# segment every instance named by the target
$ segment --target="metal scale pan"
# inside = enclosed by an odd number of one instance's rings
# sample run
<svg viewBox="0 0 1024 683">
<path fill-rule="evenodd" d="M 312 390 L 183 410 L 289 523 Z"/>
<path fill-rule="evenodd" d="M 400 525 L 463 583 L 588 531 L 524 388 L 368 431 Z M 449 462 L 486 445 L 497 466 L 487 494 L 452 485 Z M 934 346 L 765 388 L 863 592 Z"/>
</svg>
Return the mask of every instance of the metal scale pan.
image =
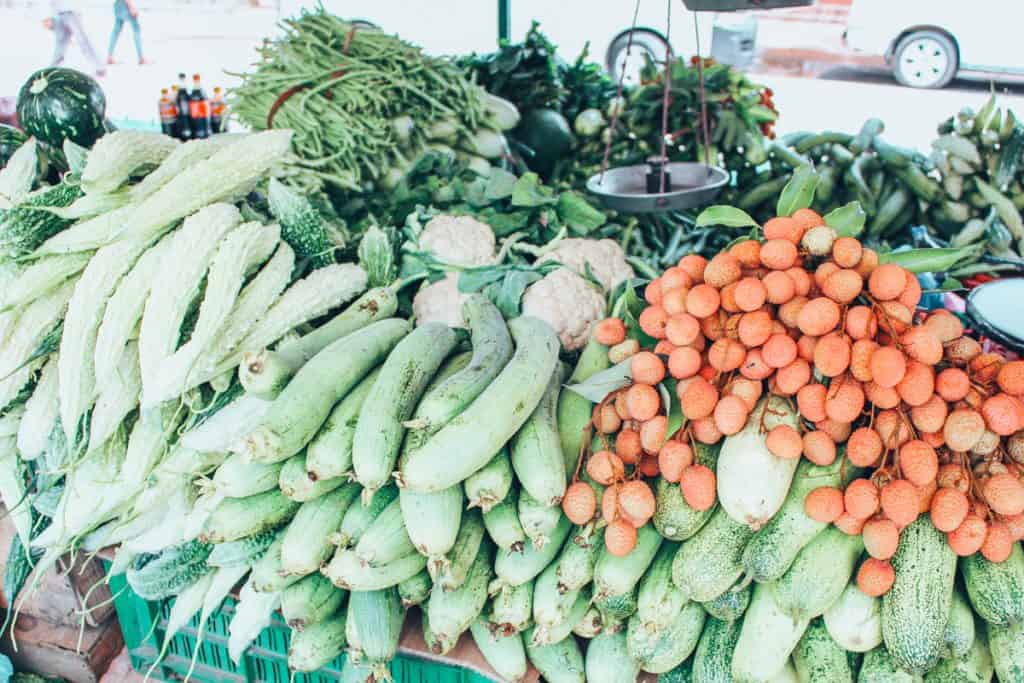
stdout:
<svg viewBox="0 0 1024 683">
<path fill-rule="evenodd" d="M 713 200 L 729 182 L 730 175 L 723 169 L 696 162 L 676 162 L 665 165 L 665 184 L 668 191 L 660 193 L 660 164 L 653 160 L 647 164 L 614 168 L 609 168 L 603 175 L 597 174 L 589 179 L 586 186 L 589 192 L 599 198 L 607 208 L 628 213 L 651 213 L 704 206 Z"/>
</svg>

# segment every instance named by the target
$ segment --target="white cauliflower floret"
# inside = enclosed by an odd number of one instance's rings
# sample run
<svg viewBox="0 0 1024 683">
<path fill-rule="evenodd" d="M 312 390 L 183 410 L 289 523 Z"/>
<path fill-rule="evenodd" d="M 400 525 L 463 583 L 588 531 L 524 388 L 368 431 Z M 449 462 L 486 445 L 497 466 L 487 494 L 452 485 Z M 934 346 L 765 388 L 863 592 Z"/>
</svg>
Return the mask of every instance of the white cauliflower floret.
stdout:
<svg viewBox="0 0 1024 683">
<path fill-rule="evenodd" d="M 449 264 L 464 267 L 474 267 L 494 264 L 496 241 L 494 232 L 488 225 L 468 216 L 453 216 L 441 215 L 433 218 L 426 224 L 418 240 L 419 247 L 423 250 L 431 253 L 439 259 Z"/>
<path fill-rule="evenodd" d="M 466 327 L 462 314 L 463 303 L 471 295 L 463 293 L 458 290 L 458 273 L 448 273 L 444 279 L 428 285 L 419 290 L 413 300 L 412 306 L 417 326 L 429 322 L 440 322 L 452 327 Z"/>
<path fill-rule="evenodd" d="M 610 239 L 597 240 L 581 238 L 568 238 L 557 243 L 553 249 L 538 260 L 538 264 L 548 261 L 557 261 L 582 276 L 586 276 L 586 264 L 590 264 L 590 270 L 606 291 L 610 292 L 624 280 L 634 277 L 634 271 L 627 261 L 624 252 L 618 243 Z"/>
<path fill-rule="evenodd" d="M 606 303 L 604 297 L 595 286 L 568 268 L 558 268 L 526 289 L 522 299 L 522 313 L 545 321 L 551 325 L 558 335 L 563 347 L 567 350 L 576 350 L 586 345 L 593 325 L 604 317 Z"/>
</svg>

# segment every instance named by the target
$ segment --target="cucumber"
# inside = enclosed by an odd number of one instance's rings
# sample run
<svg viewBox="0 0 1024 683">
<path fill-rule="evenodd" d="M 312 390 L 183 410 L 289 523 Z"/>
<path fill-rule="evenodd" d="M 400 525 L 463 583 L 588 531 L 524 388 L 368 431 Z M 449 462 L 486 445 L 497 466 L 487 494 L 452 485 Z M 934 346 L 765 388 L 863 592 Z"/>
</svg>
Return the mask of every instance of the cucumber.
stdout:
<svg viewBox="0 0 1024 683">
<path fill-rule="evenodd" d="M 355 430 L 361 408 L 380 373 L 380 368 L 377 368 L 360 381 L 332 410 L 327 419 L 307 447 L 306 469 L 313 480 L 331 479 L 352 473 L 352 447 Z"/>
<path fill-rule="evenodd" d="M 590 639 L 596 636 L 602 632 L 604 627 L 602 617 L 600 612 L 595 606 L 590 606 L 585 613 L 580 622 L 573 626 L 572 633 L 581 638 Z"/>
<path fill-rule="evenodd" d="M 498 551 L 494 566 L 495 573 L 499 581 L 498 586 L 517 586 L 536 578 L 554 559 L 567 538 L 572 526 L 563 514 L 551 535 L 550 540 L 543 548 L 539 549 L 528 543 L 520 552 L 504 548 Z"/>
<path fill-rule="evenodd" d="M 655 486 L 656 508 L 653 522 L 658 531 L 668 540 L 683 541 L 692 537 L 706 524 L 717 508 L 717 504 L 710 509 L 701 511 L 695 510 L 688 505 L 683 497 L 679 486 L 659 477 Z M 695 462 L 714 470 L 716 469 L 719 446 L 696 443 L 693 446 Z"/>
<path fill-rule="evenodd" d="M 532 625 L 534 582 L 531 581 L 514 587 L 504 586 L 491 597 L 491 606 L 490 621 L 494 627 L 504 633 L 516 633 L 524 631 Z"/>
<path fill-rule="evenodd" d="M 1003 563 L 994 563 L 987 560 L 979 553 L 960 559 L 960 565 L 968 595 L 975 612 L 990 623 L 1005 625 L 1024 620 L 1024 551 L 1019 543 L 1014 543 L 1010 557 Z"/>
<path fill-rule="evenodd" d="M 975 619 L 974 614 L 967 600 L 959 588 L 954 589 L 949 619 L 945 628 L 943 658 L 958 658 L 966 656 L 976 636 Z"/>
<path fill-rule="evenodd" d="M 677 612 L 665 627 L 652 631 L 645 627 L 635 614 L 630 620 L 627 629 L 627 644 L 629 653 L 639 664 L 642 670 L 652 673 L 662 673 L 672 670 L 693 653 L 699 641 L 707 615 L 698 603 L 690 602 Z"/>
<path fill-rule="evenodd" d="M 565 617 L 559 622 L 547 626 L 538 624 L 533 631 L 534 642 L 538 644 L 546 644 L 555 643 L 571 636 L 575 627 L 581 623 L 590 611 L 592 594 L 589 586 L 573 594 L 577 596 Z"/>
<path fill-rule="evenodd" d="M 282 526 L 291 519 L 298 511 L 300 504 L 289 500 L 278 489 L 243 498 L 228 498 L 221 501 L 209 516 L 199 537 L 201 541 L 217 544 L 234 541 Z"/>
<path fill-rule="evenodd" d="M 323 563 L 329 559 L 334 549 L 328 535 L 340 525 L 346 511 L 358 497 L 361 488 L 356 484 L 350 483 L 317 499 L 303 503 L 284 533 L 284 542 L 281 553 L 282 569 L 286 573 L 304 576 L 317 571 Z"/>
<path fill-rule="evenodd" d="M 755 588 L 750 605 L 745 614 L 739 638 L 735 647 L 732 664 L 732 673 L 736 683 L 766 683 L 773 680 L 773 676 L 787 665 L 789 657 L 809 624 L 809 620 L 794 619 L 782 611 L 774 599 L 774 587 L 770 584 L 758 584 Z"/>
<path fill-rule="evenodd" d="M 896 574 L 894 586 L 883 596 L 881 609 L 883 638 L 887 648 L 900 668 L 915 674 L 923 674 L 938 664 L 944 645 L 945 629 L 950 614 L 956 571 L 956 554 L 949 548 L 944 534 L 936 530 L 927 516 L 922 516 L 902 530 L 898 549 L 891 561 Z"/>
<path fill-rule="evenodd" d="M 825 625 L 833 639 L 846 650 L 852 652 L 867 652 L 881 645 L 882 641 L 880 606 L 880 600 L 865 594 L 858 588 L 855 581 L 851 581 L 837 600 L 823 615 Z"/>
<path fill-rule="evenodd" d="M 284 531 L 280 531 L 273 542 L 262 556 L 253 566 L 251 574 L 251 580 L 254 591 L 260 593 L 277 593 L 300 580 L 300 575 L 283 573 L 281 557 L 284 540 Z"/>
<path fill-rule="evenodd" d="M 487 600 L 488 588 L 492 574 L 492 546 L 486 544 L 480 550 L 471 568 L 466 580 L 457 590 L 445 591 L 437 584 L 432 588 L 426 609 L 435 641 L 441 644 L 442 649 L 446 651 L 453 647 L 460 637 L 481 614 Z"/>
<path fill-rule="evenodd" d="M 718 456 L 717 469 L 717 492 L 719 503 L 735 522 L 745 525 L 755 532 L 763 527 L 781 508 L 791 485 L 799 460 L 777 458 L 765 446 L 765 434 L 775 426 L 785 424 L 795 429 L 799 427 L 799 417 L 787 398 L 772 395 L 761 399 L 752 413 L 755 419 L 750 419 L 742 431 L 725 438 Z"/>
<path fill-rule="evenodd" d="M 601 538 L 591 524 L 584 527 L 574 526 L 567 541 L 563 547 L 556 563 L 559 590 L 565 591 L 578 590 L 592 581 L 594 568 L 603 543 Z"/>
<path fill-rule="evenodd" d="M 521 552 L 526 544 L 527 538 L 518 517 L 518 491 L 512 490 L 504 501 L 484 513 L 483 518 L 484 524 L 489 536 L 502 551 Z"/>
<path fill-rule="evenodd" d="M 416 551 L 406 530 L 399 500 L 395 500 L 372 522 L 355 547 L 355 554 L 362 563 L 372 567 L 382 566 Z"/>
<path fill-rule="evenodd" d="M 558 398 L 556 423 L 558 427 L 560 444 L 567 474 L 576 471 L 583 446 L 591 429 L 593 405 L 589 400 L 572 391 L 562 391 Z M 591 337 L 581 353 L 576 366 L 566 384 L 581 383 L 595 374 L 609 367 L 608 348 Z"/>
<path fill-rule="evenodd" d="M 463 519 L 453 548 L 447 557 L 433 563 L 428 562 L 428 569 L 435 578 L 435 583 L 439 584 L 443 590 L 449 591 L 457 589 L 464 583 L 475 559 L 486 542 L 484 525 L 479 511 L 471 511 Z"/>
<path fill-rule="evenodd" d="M 410 323 L 404 320 L 386 319 L 377 322 L 332 343 L 318 353 L 301 368 L 271 405 L 261 424 L 242 441 L 241 450 L 251 460 L 270 463 L 284 461 L 300 451 L 315 435 L 326 420 L 332 407 L 380 363 L 410 330 Z"/>
<path fill-rule="evenodd" d="M 349 617 L 355 621 L 355 630 L 362 655 L 373 668 L 376 673 L 375 680 L 383 680 L 389 677 L 388 665 L 397 653 L 404 617 L 404 612 L 397 589 L 392 587 L 387 589 L 374 591 L 357 591 L 352 593 Z"/>
<path fill-rule="evenodd" d="M 792 485 L 780 510 L 765 526 L 756 533 L 744 551 L 743 565 L 747 575 L 759 582 L 773 581 L 779 578 L 789 569 L 799 552 L 829 525 L 809 518 L 804 511 L 804 500 L 811 491 L 820 487 L 840 487 L 844 480 L 852 479 L 851 471 L 859 471 L 842 458 L 838 457 L 830 466 L 819 466 L 805 459 L 800 460 Z"/>
<path fill-rule="evenodd" d="M 507 497 L 513 482 L 513 472 L 507 449 L 503 447 L 491 460 L 487 465 L 466 479 L 463 485 L 469 507 L 479 507 L 485 514 Z"/>
<path fill-rule="evenodd" d="M 680 547 L 673 564 L 673 581 L 690 599 L 700 602 L 707 602 L 719 596 L 733 586 L 742 573 L 741 559 L 744 548 L 754 533 L 747 525 L 734 521 L 724 508 L 718 508 L 704 527 L 692 538 Z"/>
<path fill-rule="evenodd" d="M 399 494 L 400 507 L 406 530 L 416 550 L 429 558 L 434 562 L 442 562 L 445 554 L 454 547 L 463 516 L 464 498 L 462 488 L 457 485 L 434 493 L 415 493 L 402 488 Z"/>
<path fill-rule="evenodd" d="M 363 403 L 353 438 L 352 463 L 356 479 L 371 493 L 388 483 L 395 468 L 405 431 L 403 423 L 411 417 L 416 405 L 431 379 L 459 339 L 454 331 L 442 323 L 427 323 L 418 327 L 399 343 L 388 356 L 377 379 Z"/>
<path fill-rule="evenodd" d="M 525 493 L 545 506 L 558 506 L 566 490 L 567 472 L 560 444 L 556 417 L 559 394 L 564 373 L 564 366 L 558 363 L 548 381 L 543 395 L 533 412 L 512 439 L 509 450 L 512 467 Z"/>
<path fill-rule="evenodd" d="M 752 591 L 751 584 L 745 581 L 734 586 L 717 597 L 702 604 L 706 612 L 714 618 L 725 621 L 737 621 L 742 617 L 749 605 Z"/>
<path fill-rule="evenodd" d="M 374 493 L 371 501 L 368 505 L 362 495 L 360 504 L 355 504 L 349 507 L 336 534 L 332 535 L 331 539 L 334 544 L 342 549 L 354 546 L 373 522 L 398 496 L 398 489 L 394 486 L 389 486 L 378 490 Z"/>
<path fill-rule="evenodd" d="M 533 621 L 538 627 L 537 632 L 548 629 L 557 624 L 565 622 L 581 591 L 577 590 L 563 592 L 559 590 L 557 576 L 557 563 L 552 563 L 535 579 L 533 601 Z"/>
<path fill-rule="evenodd" d="M 231 454 L 217 469 L 213 476 L 212 482 L 215 490 L 226 497 L 239 498 L 250 496 L 277 488 L 283 463 L 264 464 L 247 462 L 241 454 Z"/>
<path fill-rule="evenodd" d="M 854 683 L 854 674 L 847 657 L 847 653 L 832 638 L 820 617 L 810 623 L 793 653 L 793 660 L 800 683 Z"/>
<path fill-rule="evenodd" d="M 866 652 L 856 683 L 918 683 L 922 682 L 922 676 L 911 674 L 901 669 L 886 648 L 882 646 Z"/>
<path fill-rule="evenodd" d="M 790 568 L 775 584 L 775 595 L 777 603 L 782 610 L 797 619 L 812 619 L 821 615 L 838 600 L 853 575 L 863 549 L 863 542 L 861 536 L 849 535 L 832 526 L 822 532 L 800 552 Z"/>
<path fill-rule="evenodd" d="M 287 498 L 296 502 L 302 503 L 314 500 L 338 488 L 350 480 L 343 476 L 327 479 L 311 479 L 307 469 L 307 453 L 303 451 L 285 461 L 280 471 L 279 478 L 279 487 L 281 491 Z"/>
<path fill-rule="evenodd" d="M 378 590 L 395 586 L 419 573 L 426 565 L 426 558 L 414 552 L 381 567 L 372 567 L 362 564 L 354 551 L 339 549 L 329 563 L 320 570 L 337 586 L 349 590 L 359 590 L 363 591 Z"/>
<path fill-rule="evenodd" d="M 635 586 L 631 591 L 620 595 L 608 595 L 595 600 L 594 605 L 598 610 L 606 632 L 617 631 L 625 627 L 627 620 L 637 612 L 637 590 Z"/>
<path fill-rule="evenodd" d="M 587 648 L 585 664 L 586 680 L 590 683 L 635 683 L 640 672 L 640 665 L 630 654 L 627 641 L 627 636 L 625 632 L 612 633 L 607 632 L 592 639 Z"/>
<path fill-rule="evenodd" d="M 355 625 L 353 604 L 350 600 L 346 609 L 346 637 L 347 643 L 346 664 L 350 661 L 361 662 L 364 658 Z"/>
<path fill-rule="evenodd" d="M 492 633 L 486 620 L 478 617 L 470 627 L 473 639 L 484 658 L 488 663 L 502 679 L 510 681 L 518 681 L 523 679 L 526 675 L 528 667 L 525 649 L 521 635 L 517 632 L 512 634 Z"/>
<path fill-rule="evenodd" d="M 995 670 L 984 628 L 980 628 L 977 633 L 971 648 L 966 656 L 959 658 L 941 660 L 938 665 L 924 676 L 925 683 L 989 683 L 992 679 Z"/>
<path fill-rule="evenodd" d="M 300 631 L 292 631 L 288 653 L 288 669 L 300 672 L 312 672 L 321 668 L 339 656 L 345 647 L 346 639 L 346 613 L 342 611 L 318 623 L 309 626 Z"/>
<path fill-rule="evenodd" d="M 583 656 L 576 638 L 568 637 L 557 643 L 550 645 L 533 645 L 533 628 L 523 634 L 523 640 L 529 660 L 548 683 L 586 683 L 585 666 Z"/>
<path fill-rule="evenodd" d="M 729 622 L 710 617 L 706 622 L 693 658 L 693 683 L 732 683 L 731 667 L 734 649 L 739 638 L 742 625 L 740 621 Z"/>
<path fill-rule="evenodd" d="M 539 403 L 557 363 L 560 344 L 553 330 L 546 322 L 523 315 L 511 321 L 508 326 L 517 345 L 514 356 L 497 376 L 468 407 L 433 436 L 420 448 L 410 453 L 401 464 L 400 483 L 411 490 L 425 492 L 440 490 L 461 482 L 488 463 L 493 456 L 522 426 Z M 459 457 L 452 460 L 452 453 L 458 453 Z"/>
<path fill-rule="evenodd" d="M 667 541 L 663 542 L 649 568 L 639 582 L 637 614 L 633 617 L 640 627 L 651 633 L 659 631 L 667 627 L 688 601 L 684 593 L 672 583 L 672 565 L 679 546 L 677 542 Z"/>
<path fill-rule="evenodd" d="M 564 515 L 559 505 L 549 505 L 532 497 L 526 490 L 520 490 L 518 504 L 518 517 L 525 534 L 531 541 L 535 548 L 541 549 L 549 542 L 550 536 Z"/>
<path fill-rule="evenodd" d="M 989 640 L 989 646 L 997 676 L 1000 683 L 1024 683 L 1024 621 L 1011 625 L 1003 625 L 989 624 L 987 628 Z"/>
<path fill-rule="evenodd" d="M 433 584 L 428 572 L 424 570 L 410 578 L 405 580 L 398 584 L 399 595 L 402 601 L 403 607 L 408 608 L 413 606 L 417 606 L 425 602 L 428 597 Z"/>
<path fill-rule="evenodd" d="M 605 596 L 626 594 L 634 590 L 641 578 L 653 561 L 662 543 L 662 538 L 652 524 L 647 524 L 637 530 L 638 535 L 636 547 L 625 557 L 617 557 L 603 548 L 598 557 L 594 572 L 595 596 L 598 600 Z"/>
<path fill-rule="evenodd" d="M 297 631 L 303 630 L 306 626 L 318 623 L 336 612 L 341 608 L 346 596 L 345 592 L 337 588 L 325 577 L 319 574 L 312 574 L 285 589 L 281 595 L 281 613 L 289 627 Z"/>
</svg>

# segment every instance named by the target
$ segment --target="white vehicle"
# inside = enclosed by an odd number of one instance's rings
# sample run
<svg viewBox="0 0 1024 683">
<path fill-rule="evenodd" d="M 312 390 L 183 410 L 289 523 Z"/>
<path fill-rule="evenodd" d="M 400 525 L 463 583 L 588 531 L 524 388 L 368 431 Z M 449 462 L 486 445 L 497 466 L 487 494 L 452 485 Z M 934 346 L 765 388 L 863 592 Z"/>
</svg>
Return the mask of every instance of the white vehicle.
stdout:
<svg viewBox="0 0 1024 683">
<path fill-rule="evenodd" d="M 884 56 L 896 79 L 903 85 L 922 88 L 943 88 L 957 75 L 986 74 L 1024 75 L 1024 53 L 1018 43 L 1020 36 L 1019 27 L 1024 19 L 1024 4 L 1016 0 L 975 0 L 965 3 L 948 0 L 854 0 L 849 14 L 845 39 L 849 46 L 860 52 Z"/>
</svg>

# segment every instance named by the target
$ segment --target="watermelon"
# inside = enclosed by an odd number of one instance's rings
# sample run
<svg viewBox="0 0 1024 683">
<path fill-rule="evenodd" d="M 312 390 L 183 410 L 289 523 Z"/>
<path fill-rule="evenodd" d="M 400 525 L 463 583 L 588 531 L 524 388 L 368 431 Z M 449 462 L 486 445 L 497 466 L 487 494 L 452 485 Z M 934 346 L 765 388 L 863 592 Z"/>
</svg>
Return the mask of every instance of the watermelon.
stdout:
<svg viewBox="0 0 1024 683">
<path fill-rule="evenodd" d="M 12 126 L 0 124 L 0 169 L 5 166 L 13 153 L 23 144 L 27 141 L 28 137 L 24 132 Z"/>
<path fill-rule="evenodd" d="M 61 148 L 66 138 L 89 149 L 104 132 L 105 96 L 98 82 L 86 74 L 67 68 L 52 67 L 42 69 L 32 74 L 20 90 L 16 104 L 19 120 L 26 133 L 57 149 Z"/>
</svg>

